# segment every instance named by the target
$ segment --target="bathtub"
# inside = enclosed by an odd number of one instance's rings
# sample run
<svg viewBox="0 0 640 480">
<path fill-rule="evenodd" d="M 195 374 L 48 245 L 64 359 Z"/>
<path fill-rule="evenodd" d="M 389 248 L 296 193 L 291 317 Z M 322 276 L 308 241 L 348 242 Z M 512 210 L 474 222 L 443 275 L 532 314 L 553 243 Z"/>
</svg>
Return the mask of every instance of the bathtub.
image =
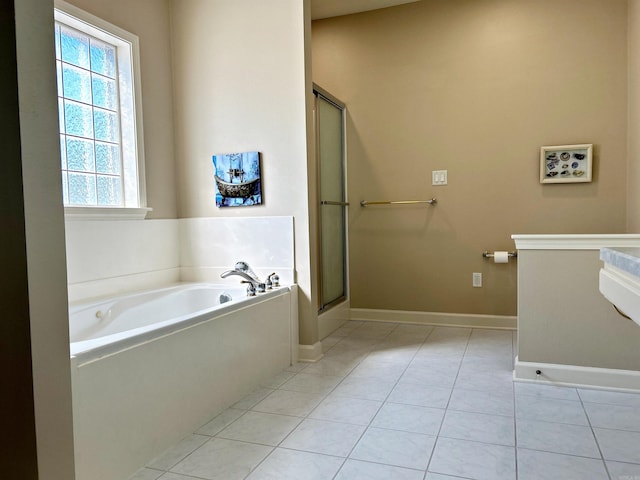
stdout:
<svg viewBox="0 0 640 480">
<path fill-rule="evenodd" d="M 70 341 L 73 395 L 76 480 L 123 480 L 177 442 L 291 363 L 292 343 L 297 341 L 293 334 L 297 328 L 297 312 L 295 288 L 282 287 L 254 297 L 247 297 L 243 285 L 181 284 L 165 288 L 70 306 Z"/>
<path fill-rule="evenodd" d="M 210 319 L 212 315 L 217 316 L 255 302 L 283 293 L 283 289 L 272 290 L 257 297 L 247 297 L 245 287 L 211 284 L 182 284 L 174 286 L 90 303 L 71 306 L 69 311 L 70 347 L 71 356 L 83 363 L 172 332 L 189 327 Z"/>
</svg>

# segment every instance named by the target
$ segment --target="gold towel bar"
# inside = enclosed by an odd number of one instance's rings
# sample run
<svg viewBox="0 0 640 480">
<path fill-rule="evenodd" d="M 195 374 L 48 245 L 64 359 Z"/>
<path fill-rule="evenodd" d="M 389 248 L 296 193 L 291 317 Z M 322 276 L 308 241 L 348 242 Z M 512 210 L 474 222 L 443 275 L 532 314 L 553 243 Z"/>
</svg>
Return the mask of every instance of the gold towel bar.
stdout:
<svg viewBox="0 0 640 480">
<path fill-rule="evenodd" d="M 362 200 L 360 203 L 361 206 L 364 207 L 371 205 L 399 205 L 422 204 L 428 204 L 433 206 L 438 203 L 435 197 L 428 200 L 418 200 L 396 201 L 370 201 Z"/>
</svg>

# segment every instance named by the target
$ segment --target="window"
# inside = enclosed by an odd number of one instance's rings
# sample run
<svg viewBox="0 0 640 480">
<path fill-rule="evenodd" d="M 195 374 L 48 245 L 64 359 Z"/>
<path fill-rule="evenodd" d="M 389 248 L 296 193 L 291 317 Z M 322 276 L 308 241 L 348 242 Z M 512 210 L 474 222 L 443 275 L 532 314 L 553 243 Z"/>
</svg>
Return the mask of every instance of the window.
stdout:
<svg viewBox="0 0 640 480">
<path fill-rule="evenodd" d="M 144 218 L 147 210 L 145 198 L 141 103 L 140 99 L 137 37 L 127 32 L 64 2 L 55 0 L 55 41 L 62 181 L 65 213 L 86 215 L 101 214 L 112 214 Z"/>
</svg>

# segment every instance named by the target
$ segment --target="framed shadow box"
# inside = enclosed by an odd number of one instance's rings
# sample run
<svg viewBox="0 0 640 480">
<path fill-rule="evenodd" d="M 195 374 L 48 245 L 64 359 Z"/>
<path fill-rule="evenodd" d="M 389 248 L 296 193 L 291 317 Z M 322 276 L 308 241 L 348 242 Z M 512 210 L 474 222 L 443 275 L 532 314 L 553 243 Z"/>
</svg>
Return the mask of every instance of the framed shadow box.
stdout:
<svg viewBox="0 0 640 480">
<path fill-rule="evenodd" d="M 540 162 L 540 183 L 583 183 L 592 181 L 592 160 L 593 144 L 582 144 L 580 145 L 548 146 L 541 147 Z"/>
</svg>

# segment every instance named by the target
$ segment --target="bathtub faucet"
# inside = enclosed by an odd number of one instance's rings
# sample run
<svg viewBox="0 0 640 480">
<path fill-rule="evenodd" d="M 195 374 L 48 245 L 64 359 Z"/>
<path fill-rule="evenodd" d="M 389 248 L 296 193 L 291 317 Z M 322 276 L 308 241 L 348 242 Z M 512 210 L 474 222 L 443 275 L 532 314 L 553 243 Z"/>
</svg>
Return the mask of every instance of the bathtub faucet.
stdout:
<svg viewBox="0 0 640 480">
<path fill-rule="evenodd" d="M 261 284 L 264 292 L 264 285 L 246 262 L 241 261 L 236 263 L 233 270 L 226 271 L 221 274 L 221 278 L 226 278 L 234 275 L 239 276 L 249 283 L 258 289 Z"/>
</svg>

